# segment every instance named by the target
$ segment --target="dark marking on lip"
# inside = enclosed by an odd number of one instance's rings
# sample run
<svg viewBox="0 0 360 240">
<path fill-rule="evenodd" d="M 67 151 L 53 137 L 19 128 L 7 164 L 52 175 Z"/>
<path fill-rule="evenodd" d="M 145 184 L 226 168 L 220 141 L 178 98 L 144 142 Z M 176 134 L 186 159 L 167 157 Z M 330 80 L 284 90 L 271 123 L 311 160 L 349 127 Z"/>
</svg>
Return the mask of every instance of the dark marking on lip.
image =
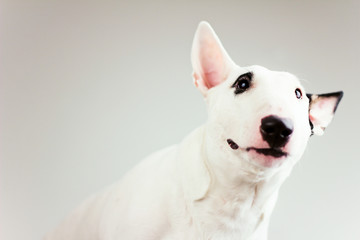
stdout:
<svg viewBox="0 0 360 240">
<path fill-rule="evenodd" d="M 251 147 L 246 149 L 248 151 L 253 150 L 257 152 L 258 153 L 262 154 L 266 156 L 272 156 L 276 158 L 278 158 L 283 157 L 288 155 L 287 153 L 280 150 L 281 149 L 271 148 L 257 148 Z"/>
<path fill-rule="evenodd" d="M 227 139 L 227 142 L 231 148 L 235 150 L 239 148 L 239 146 L 231 139 Z"/>
</svg>

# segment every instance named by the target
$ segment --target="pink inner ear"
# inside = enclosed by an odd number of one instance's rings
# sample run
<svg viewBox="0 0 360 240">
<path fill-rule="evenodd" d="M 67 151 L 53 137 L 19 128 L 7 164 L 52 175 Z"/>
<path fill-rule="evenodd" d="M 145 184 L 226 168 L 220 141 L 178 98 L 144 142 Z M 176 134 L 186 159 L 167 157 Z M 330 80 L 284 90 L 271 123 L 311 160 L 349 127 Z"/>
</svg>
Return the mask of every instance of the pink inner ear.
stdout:
<svg viewBox="0 0 360 240">
<path fill-rule="evenodd" d="M 209 89 L 215 86 L 216 86 L 221 83 L 221 78 L 219 73 L 215 70 L 209 70 L 209 71 L 204 73 L 204 78 L 206 87 Z"/>
<path fill-rule="evenodd" d="M 200 54 L 201 58 L 200 59 L 201 65 L 203 72 L 203 79 L 206 86 L 209 89 L 219 84 L 224 80 L 222 75 L 223 73 L 224 63 L 224 59 L 222 54 L 219 48 L 220 47 L 215 44 L 217 43 L 211 43 L 207 42 L 207 47 L 203 49 L 201 53 Z"/>
<path fill-rule="evenodd" d="M 314 122 L 316 119 L 310 114 L 309 118 L 311 122 Z"/>
<path fill-rule="evenodd" d="M 321 112 L 322 112 L 326 114 L 333 114 L 334 110 L 338 100 L 336 97 L 331 97 L 327 98 L 320 98 L 316 100 L 312 107 L 312 111 Z"/>
<path fill-rule="evenodd" d="M 337 97 L 320 97 L 316 99 L 315 99 L 313 103 L 311 104 L 310 115 L 310 119 L 314 126 L 318 126 L 322 128 L 326 128 L 329 123 L 334 115 L 334 110 L 337 103 L 338 99 Z"/>
</svg>

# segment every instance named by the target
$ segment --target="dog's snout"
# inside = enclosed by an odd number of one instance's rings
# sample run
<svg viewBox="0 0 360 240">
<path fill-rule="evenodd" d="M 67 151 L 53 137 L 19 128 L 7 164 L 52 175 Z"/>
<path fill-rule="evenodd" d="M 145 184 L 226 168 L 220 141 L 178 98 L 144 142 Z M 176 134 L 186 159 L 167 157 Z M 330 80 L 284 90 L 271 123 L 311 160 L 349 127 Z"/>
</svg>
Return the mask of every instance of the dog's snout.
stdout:
<svg viewBox="0 0 360 240">
<path fill-rule="evenodd" d="M 285 146 L 289 140 L 294 128 L 292 120 L 291 120 L 287 118 L 281 118 L 277 116 L 273 115 L 263 118 L 261 121 L 260 131 L 263 138 L 269 145 L 272 148 L 279 148 Z"/>
</svg>

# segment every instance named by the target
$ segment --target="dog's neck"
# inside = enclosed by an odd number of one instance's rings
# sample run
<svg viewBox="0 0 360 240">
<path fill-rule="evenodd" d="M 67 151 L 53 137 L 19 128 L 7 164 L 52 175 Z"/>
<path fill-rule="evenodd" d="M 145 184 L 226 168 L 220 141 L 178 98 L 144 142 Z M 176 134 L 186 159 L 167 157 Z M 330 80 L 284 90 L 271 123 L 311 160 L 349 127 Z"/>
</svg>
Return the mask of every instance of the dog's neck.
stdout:
<svg viewBox="0 0 360 240">
<path fill-rule="evenodd" d="M 206 206 L 208 206 L 205 210 L 208 214 L 207 218 L 202 220 L 209 222 L 207 224 L 214 227 L 209 230 L 216 229 L 219 225 L 221 230 L 222 231 L 218 232 L 209 233 L 209 235 L 219 235 L 219 239 L 232 239 L 232 236 L 236 236 L 236 239 L 257 240 L 263 240 L 267 239 L 267 234 L 270 217 L 271 214 L 276 202 L 280 185 L 264 181 L 260 181 L 256 183 L 250 183 L 245 181 L 237 184 L 235 188 L 224 185 L 219 181 L 218 181 L 212 185 L 207 195 L 203 201 Z"/>
<path fill-rule="evenodd" d="M 203 145 L 207 147 L 201 150 L 203 157 L 211 176 L 211 183 L 207 192 L 204 198 L 194 203 L 194 206 L 203 218 L 201 220 L 204 227 L 215 232 L 209 233 L 209 236 L 219 234 L 214 230 L 221 226 L 223 235 L 222 239 L 227 239 L 226 233 L 230 236 L 237 236 L 237 239 L 266 239 L 268 225 L 269 219 L 275 204 L 280 186 L 290 173 L 292 166 L 284 166 L 280 169 L 274 170 L 265 169 L 244 161 L 244 159 L 228 159 L 234 157 L 229 154 L 224 154 L 225 151 L 221 147 L 215 146 L 212 137 L 205 135 Z M 224 162 L 229 164 L 215 164 Z M 205 134 L 209 131 L 202 131 Z"/>
</svg>

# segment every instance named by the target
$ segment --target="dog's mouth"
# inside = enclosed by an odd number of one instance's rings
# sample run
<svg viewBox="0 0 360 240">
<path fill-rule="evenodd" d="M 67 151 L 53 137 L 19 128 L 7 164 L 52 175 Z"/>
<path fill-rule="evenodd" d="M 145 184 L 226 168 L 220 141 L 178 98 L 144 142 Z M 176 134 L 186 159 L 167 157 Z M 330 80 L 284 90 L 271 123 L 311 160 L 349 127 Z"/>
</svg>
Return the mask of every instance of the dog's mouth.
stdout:
<svg viewBox="0 0 360 240">
<path fill-rule="evenodd" d="M 262 154 L 266 156 L 271 156 L 277 158 L 285 157 L 289 154 L 277 148 L 261 148 L 249 147 L 244 150 L 248 151 L 255 151 L 260 154 Z M 229 139 L 227 139 L 227 142 L 231 148 L 235 150 L 239 148 L 239 147 L 233 140 Z"/>
<path fill-rule="evenodd" d="M 258 148 L 250 147 L 245 149 L 247 150 L 245 151 L 249 151 L 253 150 L 260 154 L 262 154 L 266 156 L 271 156 L 277 158 L 285 157 L 289 154 L 287 153 L 282 151 L 282 150 L 274 148 Z"/>
</svg>

